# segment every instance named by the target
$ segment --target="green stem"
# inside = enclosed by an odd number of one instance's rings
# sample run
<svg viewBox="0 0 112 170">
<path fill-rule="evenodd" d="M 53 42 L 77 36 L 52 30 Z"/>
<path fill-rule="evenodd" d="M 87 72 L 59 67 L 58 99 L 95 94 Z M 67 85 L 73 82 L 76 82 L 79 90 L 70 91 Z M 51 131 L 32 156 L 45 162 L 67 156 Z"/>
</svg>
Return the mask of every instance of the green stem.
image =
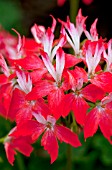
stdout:
<svg viewBox="0 0 112 170">
<path fill-rule="evenodd" d="M 18 169 L 20 170 L 25 170 L 26 169 L 23 158 L 20 154 L 19 152 L 16 158 L 17 159 Z"/>
<path fill-rule="evenodd" d="M 67 145 L 67 156 L 66 154 L 67 157 L 66 170 L 72 170 L 72 146 L 71 145 Z"/>
<path fill-rule="evenodd" d="M 6 137 L 7 136 L 0 138 L 0 143 L 4 143 L 4 141 Z"/>
<path fill-rule="evenodd" d="M 69 0 L 70 4 L 70 18 L 71 22 L 75 23 L 75 21 L 77 14 L 79 6 L 79 0 Z"/>
</svg>

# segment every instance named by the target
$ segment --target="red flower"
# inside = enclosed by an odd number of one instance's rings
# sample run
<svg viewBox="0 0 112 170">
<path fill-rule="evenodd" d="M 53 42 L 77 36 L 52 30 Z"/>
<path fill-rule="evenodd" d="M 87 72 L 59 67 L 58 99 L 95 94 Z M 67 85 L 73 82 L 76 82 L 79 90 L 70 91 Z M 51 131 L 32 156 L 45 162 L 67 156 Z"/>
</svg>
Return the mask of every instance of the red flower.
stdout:
<svg viewBox="0 0 112 170">
<path fill-rule="evenodd" d="M 17 131 L 12 132 L 11 136 L 17 137 L 18 138 L 20 136 L 24 137 L 31 136 L 33 141 L 37 140 L 40 135 L 44 132 L 43 137 L 42 135 L 41 145 L 44 146 L 44 149 L 47 150 L 51 157 L 51 163 L 52 163 L 57 159 L 58 153 L 58 144 L 57 139 L 61 141 L 69 144 L 73 146 L 73 147 L 77 147 L 81 145 L 80 140 L 79 142 L 78 136 L 69 129 L 61 125 L 56 125 L 56 120 L 53 116 L 49 115 L 48 115 L 46 119 L 40 114 L 42 113 L 35 113 L 34 111 L 33 116 L 34 116 L 36 120 L 30 120 L 19 126 L 18 127 L 16 130 Z"/>
<path fill-rule="evenodd" d="M 14 157 L 16 154 L 16 150 L 25 155 L 26 156 L 30 156 L 30 154 L 33 150 L 32 145 L 31 147 L 31 143 L 33 143 L 33 142 L 30 136 L 25 137 L 21 137 L 15 138 L 10 136 L 10 133 L 14 132 L 16 129 L 16 127 L 12 129 L 6 138 L 4 142 L 4 145 L 7 158 L 10 164 L 13 165 L 15 159 Z"/>
<path fill-rule="evenodd" d="M 29 100 L 35 100 L 42 97 L 48 96 L 49 106 L 51 109 L 53 114 L 56 119 L 60 117 L 62 115 L 58 114 L 61 113 L 56 111 L 59 109 L 60 109 L 60 103 L 62 100 L 64 96 L 64 91 L 67 90 L 68 90 L 66 85 L 66 81 L 62 82 L 64 66 L 65 66 L 65 55 L 64 51 L 60 48 L 59 48 L 56 55 L 56 69 L 51 62 L 49 57 L 46 53 L 42 51 L 42 58 L 45 65 L 50 74 L 49 79 L 47 77 L 45 80 L 41 80 L 37 82 L 35 86 L 30 93 L 27 94 L 26 99 Z"/>
<path fill-rule="evenodd" d="M 98 128 L 98 126 L 99 126 L 102 133 L 103 133 L 104 137 L 108 139 L 108 140 L 112 145 L 112 138 L 111 140 L 112 132 L 112 93 L 108 93 L 110 94 L 108 95 L 102 99 L 100 103 L 93 109 L 88 113 L 85 124 L 84 129 L 84 137 L 87 138 L 94 135 L 96 132 Z"/>
</svg>

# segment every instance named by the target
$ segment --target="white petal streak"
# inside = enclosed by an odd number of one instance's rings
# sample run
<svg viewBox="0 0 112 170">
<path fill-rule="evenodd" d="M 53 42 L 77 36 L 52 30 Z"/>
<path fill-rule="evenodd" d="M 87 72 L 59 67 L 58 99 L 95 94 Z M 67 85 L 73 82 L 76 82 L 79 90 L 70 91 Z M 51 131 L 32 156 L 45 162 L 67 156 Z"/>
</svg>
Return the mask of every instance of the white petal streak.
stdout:
<svg viewBox="0 0 112 170">
<path fill-rule="evenodd" d="M 64 52 L 60 47 L 57 52 L 56 59 L 56 78 L 58 82 L 62 80 L 61 79 L 63 71 L 65 64 L 65 53 Z"/>
<path fill-rule="evenodd" d="M 51 62 L 49 56 L 48 58 L 47 52 L 46 54 L 43 50 L 41 53 L 42 57 L 42 59 L 47 69 L 54 79 L 56 80 L 56 73 L 54 67 Z"/>
<path fill-rule="evenodd" d="M 42 124 L 46 124 L 47 122 L 45 118 L 43 117 L 41 113 L 36 113 L 34 112 L 32 113 L 35 118 L 38 122 Z"/>
<path fill-rule="evenodd" d="M 30 76 L 31 75 L 27 75 L 27 77 L 24 72 L 21 72 L 21 73 L 17 71 L 16 70 L 16 74 L 18 78 L 17 81 L 21 89 L 27 94 L 32 90 L 32 82 Z"/>
</svg>

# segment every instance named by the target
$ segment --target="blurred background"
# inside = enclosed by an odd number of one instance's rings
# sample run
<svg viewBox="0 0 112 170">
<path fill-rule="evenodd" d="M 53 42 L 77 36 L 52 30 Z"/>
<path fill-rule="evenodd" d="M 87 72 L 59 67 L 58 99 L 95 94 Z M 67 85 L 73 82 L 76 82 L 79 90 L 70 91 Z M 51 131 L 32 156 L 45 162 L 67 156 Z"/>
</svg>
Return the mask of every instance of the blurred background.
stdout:
<svg viewBox="0 0 112 170">
<path fill-rule="evenodd" d="M 12 28 L 16 29 L 21 35 L 25 35 L 27 37 L 32 37 L 30 30 L 31 26 L 35 23 L 39 25 L 44 25 L 46 28 L 52 24 L 52 20 L 49 14 L 52 14 L 56 19 L 59 18 L 62 20 L 66 21 L 67 14 L 73 23 L 75 21 L 75 17 L 79 8 L 82 8 L 82 13 L 84 16 L 88 16 L 86 23 L 87 25 L 87 29 L 89 30 L 91 25 L 96 18 L 98 18 L 98 22 L 97 27 L 99 35 L 108 40 L 112 37 L 112 15 L 111 11 L 112 11 L 111 1 L 107 0 L 106 1 L 102 0 L 92 0 L 90 4 L 88 0 L 68 0 L 61 6 L 57 4 L 57 0 L 0 0 L 0 25 L 7 31 L 13 34 Z M 112 147 L 109 143 L 103 136 L 99 130 L 93 138 L 88 139 L 85 143 L 82 132 L 79 137 L 82 143 L 82 146 L 78 148 L 71 148 L 70 146 L 63 143 L 59 143 L 60 147 L 59 148 L 59 155 L 57 160 L 50 166 L 50 158 L 46 151 L 40 146 L 40 140 L 34 144 L 34 150 L 29 158 L 26 157 L 19 153 L 15 156 L 15 162 L 13 168 L 7 161 L 3 145 L 4 144 L 0 143 L 0 170 L 37 170 L 35 169 L 42 170 L 69 170 L 68 167 L 74 170 L 76 169 L 81 170 L 85 169 L 86 170 L 105 170 L 103 169 L 112 170 Z M 10 130 L 14 126 L 10 122 L 5 120 L 4 118 L 0 117 L 0 138 L 6 135 Z M 71 162 L 67 160 L 72 154 Z M 57 31 L 59 30 L 58 23 L 57 24 Z"/>
</svg>

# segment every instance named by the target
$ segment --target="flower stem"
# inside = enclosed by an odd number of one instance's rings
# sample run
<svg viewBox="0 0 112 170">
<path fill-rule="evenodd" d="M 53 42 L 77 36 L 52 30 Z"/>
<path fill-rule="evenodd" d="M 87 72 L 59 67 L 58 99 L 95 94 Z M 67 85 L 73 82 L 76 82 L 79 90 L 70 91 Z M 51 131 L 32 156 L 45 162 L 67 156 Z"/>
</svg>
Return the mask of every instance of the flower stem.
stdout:
<svg viewBox="0 0 112 170">
<path fill-rule="evenodd" d="M 69 0 L 70 4 L 70 18 L 71 22 L 75 23 L 76 16 L 78 11 L 79 5 L 79 0 Z"/>
<path fill-rule="evenodd" d="M 27 168 L 25 166 L 23 157 L 21 157 L 20 153 L 18 153 L 17 158 L 18 169 L 21 170 L 25 170 Z"/>
<path fill-rule="evenodd" d="M 4 141 L 6 137 L 7 136 L 0 138 L 0 143 L 4 143 Z"/>
<path fill-rule="evenodd" d="M 67 145 L 67 156 L 66 154 L 67 157 L 66 170 L 72 170 L 72 146 L 71 145 Z"/>
</svg>

